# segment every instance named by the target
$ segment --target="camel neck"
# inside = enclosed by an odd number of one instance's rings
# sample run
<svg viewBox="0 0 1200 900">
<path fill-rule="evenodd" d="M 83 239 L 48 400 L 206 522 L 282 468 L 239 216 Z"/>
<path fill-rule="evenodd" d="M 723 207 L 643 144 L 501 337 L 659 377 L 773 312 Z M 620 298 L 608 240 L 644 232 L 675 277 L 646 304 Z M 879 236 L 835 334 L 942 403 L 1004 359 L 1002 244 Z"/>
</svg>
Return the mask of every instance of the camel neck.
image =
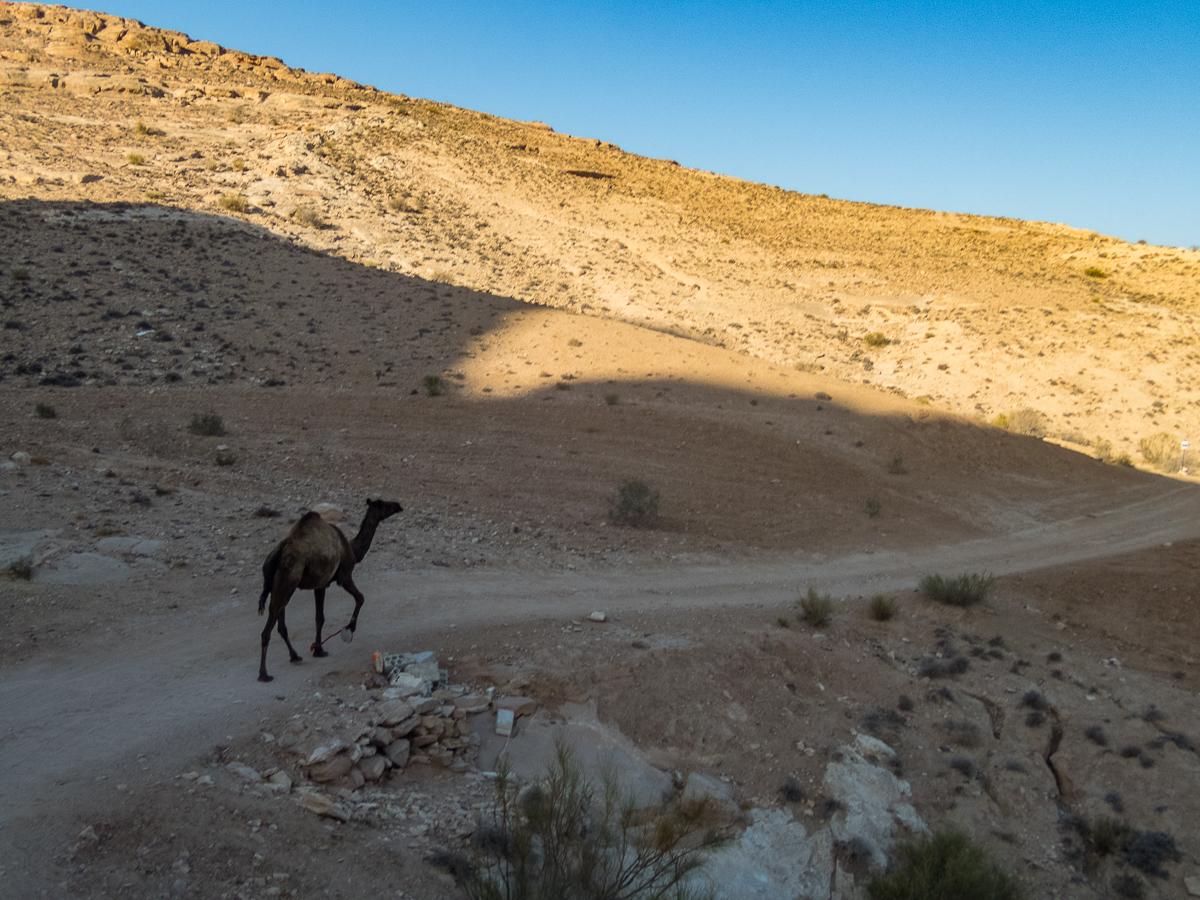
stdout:
<svg viewBox="0 0 1200 900">
<path fill-rule="evenodd" d="M 379 521 L 369 509 L 358 532 L 350 542 L 356 561 L 360 563 L 370 548 Z"/>
</svg>

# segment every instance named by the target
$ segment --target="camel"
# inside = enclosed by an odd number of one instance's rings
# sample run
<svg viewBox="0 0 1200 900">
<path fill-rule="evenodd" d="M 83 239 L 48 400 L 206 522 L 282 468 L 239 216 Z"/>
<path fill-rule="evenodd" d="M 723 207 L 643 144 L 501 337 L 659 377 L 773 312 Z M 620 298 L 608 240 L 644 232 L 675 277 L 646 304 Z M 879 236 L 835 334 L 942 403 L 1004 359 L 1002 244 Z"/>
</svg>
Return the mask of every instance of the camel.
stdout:
<svg viewBox="0 0 1200 900">
<path fill-rule="evenodd" d="M 357 535 L 349 541 L 339 528 L 324 521 L 317 512 L 309 511 L 296 524 L 287 536 L 267 557 L 263 565 L 264 587 L 259 599 L 258 614 L 262 616 L 268 595 L 271 599 L 267 621 L 261 636 L 262 650 L 258 680 L 264 682 L 274 680 L 266 671 L 266 656 L 272 630 L 278 622 L 278 631 L 288 648 L 291 663 L 303 661 L 289 641 L 284 610 L 296 589 L 314 590 L 316 613 L 316 639 L 312 648 L 314 657 L 328 656 L 322 645 L 321 633 L 324 622 L 324 602 L 326 588 L 335 581 L 355 598 L 355 608 L 346 629 L 353 634 L 364 598 L 353 582 L 351 574 L 354 567 L 369 551 L 378 523 L 403 510 L 399 502 L 367 499 L 367 511 Z"/>
</svg>

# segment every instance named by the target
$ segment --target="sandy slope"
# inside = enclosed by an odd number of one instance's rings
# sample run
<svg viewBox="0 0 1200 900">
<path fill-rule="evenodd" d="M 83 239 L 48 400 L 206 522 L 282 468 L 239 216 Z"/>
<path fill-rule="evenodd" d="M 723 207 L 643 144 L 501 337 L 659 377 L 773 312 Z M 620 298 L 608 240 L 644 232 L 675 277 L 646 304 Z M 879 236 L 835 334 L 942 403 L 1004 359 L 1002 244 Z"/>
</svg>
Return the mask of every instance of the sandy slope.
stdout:
<svg viewBox="0 0 1200 900">
<path fill-rule="evenodd" d="M 884 720 L 926 821 L 963 823 L 1037 896 L 1103 897 L 1128 864 L 1096 855 L 1069 823 L 1119 812 L 1141 830 L 1171 832 L 1186 855 L 1167 879 L 1138 875 L 1148 896 L 1177 896 L 1195 867 L 1200 764 L 1186 745 L 1196 710 L 1196 487 L 980 423 L 977 417 L 1034 405 L 1058 435 L 1107 438 L 1135 454 L 1139 436 L 1195 427 L 1196 253 L 1132 245 L 1059 226 L 853 204 L 792 194 L 625 154 L 609 144 L 397 96 L 106 17 L 17 4 L 0 8 L 3 282 L 0 442 L 31 457 L 0 472 L 0 544 L 32 552 L 34 580 L 1 579 L 0 879 L 19 896 L 274 896 L 458 896 L 422 858 L 464 838 L 442 824 L 478 811 L 479 783 L 410 772 L 353 799 L 354 821 L 338 827 L 233 782 L 219 762 L 300 768 L 260 734 L 300 725 L 308 739 L 346 729 L 345 708 L 362 700 L 370 651 L 436 649 L 463 681 L 536 696 L 549 714 L 587 702 L 662 769 L 728 778 L 740 803 L 791 810 L 815 829 L 829 826 L 820 777 L 843 743 Z M 330 500 L 355 517 L 366 495 L 401 499 L 406 512 L 384 525 L 358 579 L 368 595 L 358 641 L 294 668 L 274 642 L 271 687 L 253 681 L 260 623 L 253 613 L 262 556 L 303 508 Z M 1003 576 L 989 605 L 965 611 L 932 606 L 911 591 L 923 573 L 990 570 Z M 651 531 L 609 524 L 610 496 L 631 476 L 660 491 L 661 522 Z M 793 599 L 810 586 L 835 595 L 836 616 L 820 633 L 799 625 Z M 923 661 L 964 655 L 970 670 L 943 682 L 919 676 Z M 896 595 L 901 614 L 888 624 L 867 618 L 864 597 Z M 81 556 L 120 577 L 62 583 Z M 802 780 L 815 808 L 779 799 L 787 774 Z M 310 600 L 293 603 L 292 634 L 308 641 Z M 106 549 L 112 537 L 163 541 L 147 553 Z M 191 434 L 194 415 L 220 415 L 224 435 Z M 1028 692 L 1048 697 L 1048 720 L 1029 724 Z M 955 744 L 946 722 L 975 725 L 979 743 Z M 214 775 L 209 791 L 176 778 L 189 769 Z M 245 195 L 245 213 L 221 210 L 219 197 Z M 581 621 L 596 607 L 612 617 L 603 627 Z M 350 608 L 335 589 L 332 621 Z M 101 840 L 76 844 L 86 824 Z"/>
<path fill-rule="evenodd" d="M 353 260 L 532 302 L 683 333 L 772 361 L 931 400 L 944 408 L 985 419 L 1029 407 L 1045 415 L 1050 433 L 1078 442 L 1104 438 L 1136 458 L 1139 439 L 1161 432 L 1186 439 L 1198 426 L 1194 310 L 1200 295 L 1200 256 L 1194 251 L 1136 245 L 1062 226 L 851 203 L 792 193 L 626 154 L 610 144 L 367 88 L 122 21 L 13 4 L 1 39 L 9 116 L 4 119 L 6 196 L 162 203 L 175 208 L 211 209 L 223 195 L 247 198 L 246 221 Z M 863 343 L 869 332 L 888 338 L 886 346 Z"/>
</svg>

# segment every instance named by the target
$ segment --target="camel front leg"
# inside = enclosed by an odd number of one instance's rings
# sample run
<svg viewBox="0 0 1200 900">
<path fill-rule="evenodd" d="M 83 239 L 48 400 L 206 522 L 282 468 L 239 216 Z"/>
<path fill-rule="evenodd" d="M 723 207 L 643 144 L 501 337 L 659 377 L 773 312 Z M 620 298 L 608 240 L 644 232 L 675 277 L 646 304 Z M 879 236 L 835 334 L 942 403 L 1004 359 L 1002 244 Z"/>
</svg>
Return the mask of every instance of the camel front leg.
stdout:
<svg viewBox="0 0 1200 900">
<path fill-rule="evenodd" d="M 314 657 L 324 657 L 328 655 L 328 651 L 325 651 L 322 646 L 322 631 L 325 620 L 324 612 L 325 588 L 314 589 L 316 617 L 316 636 L 312 651 Z"/>
<path fill-rule="evenodd" d="M 346 628 L 349 632 L 353 633 L 356 629 L 359 612 L 364 602 L 365 598 L 352 581 L 352 578 L 348 572 L 346 575 L 338 579 L 338 583 L 342 587 L 354 597 L 355 601 L 355 606 L 350 620 Z"/>
</svg>

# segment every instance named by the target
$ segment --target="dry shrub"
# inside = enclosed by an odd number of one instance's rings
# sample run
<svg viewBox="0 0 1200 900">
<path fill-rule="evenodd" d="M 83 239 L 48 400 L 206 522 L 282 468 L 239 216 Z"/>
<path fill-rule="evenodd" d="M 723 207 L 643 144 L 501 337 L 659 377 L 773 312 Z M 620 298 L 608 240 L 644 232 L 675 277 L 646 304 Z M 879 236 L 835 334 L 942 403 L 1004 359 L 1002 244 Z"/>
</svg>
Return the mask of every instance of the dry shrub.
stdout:
<svg viewBox="0 0 1200 900">
<path fill-rule="evenodd" d="M 1182 450 L 1180 441 L 1172 435 L 1166 432 L 1161 432 L 1140 440 L 1138 446 L 1139 451 L 1147 463 L 1164 472 L 1171 472 L 1178 471 L 1182 466 Z"/>
<path fill-rule="evenodd" d="M 546 776 L 538 783 L 524 787 L 517 783 L 503 761 L 496 769 L 494 807 L 473 836 L 475 851 L 472 859 L 456 858 L 449 861 L 462 877 L 462 886 L 471 900 L 501 900 L 505 898 L 577 898 L 581 900 L 617 900 L 621 898 L 688 898 L 701 896 L 694 877 L 710 853 L 727 843 L 716 805 L 708 798 L 675 801 L 658 811 L 637 810 L 635 802 L 610 774 L 598 785 L 587 778 L 566 744 L 560 742 Z"/>
<path fill-rule="evenodd" d="M 608 519 L 612 524 L 636 527 L 651 527 L 657 521 L 658 513 L 659 493 L 653 490 L 646 482 L 632 479 L 623 482 L 614 496 L 610 500 Z"/>
<path fill-rule="evenodd" d="M 1046 436 L 1047 432 L 1046 418 L 1044 414 L 1037 410 L 1030 408 L 1024 408 L 1011 413 L 1008 417 L 1008 429 L 1014 433 L 1042 438 Z"/>
<path fill-rule="evenodd" d="M 806 595 L 801 596 L 797 601 L 797 605 L 801 611 L 802 617 L 806 623 L 813 627 L 819 627 L 827 623 L 833 612 L 833 602 L 830 595 L 819 595 L 811 586 Z"/>
</svg>

